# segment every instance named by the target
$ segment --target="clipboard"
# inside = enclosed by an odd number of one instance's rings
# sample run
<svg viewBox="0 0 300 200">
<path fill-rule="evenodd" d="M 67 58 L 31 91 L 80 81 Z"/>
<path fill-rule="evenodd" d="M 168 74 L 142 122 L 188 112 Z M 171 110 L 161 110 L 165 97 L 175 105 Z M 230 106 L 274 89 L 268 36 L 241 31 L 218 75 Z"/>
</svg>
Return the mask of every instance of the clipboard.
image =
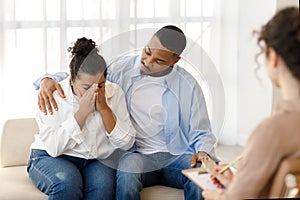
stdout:
<svg viewBox="0 0 300 200">
<path fill-rule="evenodd" d="M 197 168 L 192 168 L 190 169 L 182 170 L 182 173 L 186 176 L 199 187 L 204 190 L 212 190 L 221 189 L 212 183 L 210 176 L 210 174 L 206 173 L 199 174 L 198 171 L 200 170 Z"/>
<path fill-rule="evenodd" d="M 208 157 L 204 159 L 203 160 L 203 165 L 199 168 L 194 168 L 183 170 L 182 169 L 182 173 L 186 176 L 193 182 L 198 186 L 204 190 L 211 190 L 220 189 L 215 185 L 213 184 L 209 173 L 207 173 L 207 169 L 212 170 L 216 165 L 216 163 Z M 242 155 L 239 155 L 232 161 L 224 167 L 218 172 L 222 172 L 221 173 L 232 166 L 242 158 Z M 236 170 L 232 170 L 233 172 Z"/>
</svg>

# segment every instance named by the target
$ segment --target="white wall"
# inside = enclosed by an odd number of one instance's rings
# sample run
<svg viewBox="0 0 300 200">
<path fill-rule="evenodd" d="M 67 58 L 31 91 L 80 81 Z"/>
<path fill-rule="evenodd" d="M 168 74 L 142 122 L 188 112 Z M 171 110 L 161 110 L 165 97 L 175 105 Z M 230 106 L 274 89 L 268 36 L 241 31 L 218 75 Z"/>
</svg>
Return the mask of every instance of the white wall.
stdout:
<svg viewBox="0 0 300 200">
<path fill-rule="evenodd" d="M 271 84 L 266 74 L 263 66 L 263 62 L 261 62 L 262 66 L 259 75 L 263 82 L 261 86 L 253 74 L 253 68 L 256 66 L 254 60 L 254 54 L 257 53 L 258 48 L 255 42 L 255 37 L 251 39 L 251 31 L 255 29 L 259 31 L 259 27 L 267 22 L 274 14 L 278 10 L 288 6 L 299 6 L 299 0 L 263 0 L 265 1 L 257 0 L 248 1 L 244 0 L 239 2 L 239 18 L 238 45 L 239 43 L 238 52 L 238 69 L 237 100 L 238 104 L 237 109 L 238 110 L 237 117 L 237 130 L 238 136 L 237 140 L 239 145 L 244 145 L 252 131 L 261 120 L 270 115 L 272 108 L 272 101 L 274 104 L 274 96 Z"/>
<path fill-rule="evenodd" d="M 264 118 L 270 115 L 272 102 L 272 88 L 268 79 L 262 66 L 258 73 L 259 77 L 264 81 L 261 82 L 255 77 L 254 70 L 257 66 L 255 62 L 255 56 L 259 49 L 256 44 L 256 37 L 252 35 L 253 30 L 257 30 L 271 18 L 275 12 L 276 4 L 275 0 L 227 0 L 221 2 L 220 12 L 221 23 L 219 27 L 221 32 L 220 63 L 217 64 L 222 66 L 220 72 L 224 85 L 226 100 L 226 114 L 223 132 L 219 140 L 220 143 L 233 145 L 234 144 L 244 145 L 255 126 Z"/>
<path fill-rule="evenodd" d="M 262 79 L 262 83 L 259 82 L 254 74 L 254 70 L 257 66 L 255 62 L 255 56 L 260 50 L 256 44 L 256 37 L 252 37 L 252 30 L 258 30 L 264 24 L 274 15 L 276 7 L 276 1 L 272 0 L 251 0 L 253 1 L 244 0 L 239 2 L 239 10 L 238 51 L 238 63 L 237 106 L 237 127 L 238 139 L 237 137 L 238 144 L 244 145 L 255 126 L 263 119 L 270 115 L 272 102 L 272 88 L 264 69 L 263 62 L 260 62 L 262 65 L 258 75 Z"/>
<path fill-rule="evenodd" d="M 220 43 L 218 47 L 213 47 L 219 51 L 214 54 L 219 56 L 219 58 L 214 58 L 212 54 L 213 61 L 214 59 L 219 70 L 220 76 L 224 85 L 225 95 L 225 115 L 224 126 L 219 137 L 219 143 L 232 145 L 236 144 L 237 136 L 237 77 L 237 53 L 238 39 L 237 41 L 238 33 L 238 0 L 228 0 L 224 1 L 221 1 L 218 9 L 220 12 L 217 16 L 219 17 L 218 21 L 220 22 L 217 29 L 216 34 L 220 37 L 219 41 Z"/>
<path fill-rule="evenodd" d="M 276 4 L 276 9 L 278 10 L 288 6 L 298 6 L 299 8 L 299 0 L 276 0 L 277 6 Z"/>
</svg>

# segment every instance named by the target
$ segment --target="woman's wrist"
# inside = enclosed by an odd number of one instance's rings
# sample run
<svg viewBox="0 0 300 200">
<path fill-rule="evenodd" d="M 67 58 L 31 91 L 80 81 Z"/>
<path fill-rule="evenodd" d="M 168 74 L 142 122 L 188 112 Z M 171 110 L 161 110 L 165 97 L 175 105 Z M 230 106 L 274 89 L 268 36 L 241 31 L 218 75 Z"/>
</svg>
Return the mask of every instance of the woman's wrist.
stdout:
<svg viewBox="0 0 300 200">
<path fill-rule="evenodd" d="M 89 113 L 81 109 L 79 109 L 74 115 L 74 117 L 77 122 L 77 123 L 80 127 L 80 129 L 82 129 L 84 125 L 88 115 L 89 115 Z"/>
</svg>

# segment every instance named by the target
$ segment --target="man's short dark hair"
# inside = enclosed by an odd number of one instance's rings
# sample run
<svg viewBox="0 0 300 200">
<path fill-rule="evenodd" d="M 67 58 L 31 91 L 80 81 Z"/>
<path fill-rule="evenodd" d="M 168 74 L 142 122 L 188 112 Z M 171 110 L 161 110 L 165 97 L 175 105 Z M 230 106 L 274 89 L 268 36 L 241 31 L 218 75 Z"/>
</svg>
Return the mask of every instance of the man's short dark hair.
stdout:
<svg viewBox="0 0 300 200">
<path fill-rule="evenodd" d="M 186 38 L 182 30 L 179 28 L 175 26 L 171 25 L 167 25 L 157 31 L 154 35 L 154 36 L 158 37 L 158 38 L 163 46 L 167 49 L 176 54 L 179 55 L 182 53 L 185 48 L 186 44 Z"/>
</svg>

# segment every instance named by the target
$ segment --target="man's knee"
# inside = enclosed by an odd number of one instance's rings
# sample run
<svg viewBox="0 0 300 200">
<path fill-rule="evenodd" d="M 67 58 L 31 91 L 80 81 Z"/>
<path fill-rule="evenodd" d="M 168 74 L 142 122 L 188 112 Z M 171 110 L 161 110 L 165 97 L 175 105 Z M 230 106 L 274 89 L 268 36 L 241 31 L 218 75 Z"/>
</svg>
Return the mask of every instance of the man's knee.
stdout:
<svg viewBox="0 0 300 200">
<path fill-rule="evenodd" d="M 144 168 L 145 163 L 143 157 L 143 156 L 138 153 L 128 153 L 124 155 L 120 158 L 120 159 L 118 167 L 118 174 L 123 173 L 130 173 L 128 174 L 135 173 L 142 173 Z"/>
</svg>

